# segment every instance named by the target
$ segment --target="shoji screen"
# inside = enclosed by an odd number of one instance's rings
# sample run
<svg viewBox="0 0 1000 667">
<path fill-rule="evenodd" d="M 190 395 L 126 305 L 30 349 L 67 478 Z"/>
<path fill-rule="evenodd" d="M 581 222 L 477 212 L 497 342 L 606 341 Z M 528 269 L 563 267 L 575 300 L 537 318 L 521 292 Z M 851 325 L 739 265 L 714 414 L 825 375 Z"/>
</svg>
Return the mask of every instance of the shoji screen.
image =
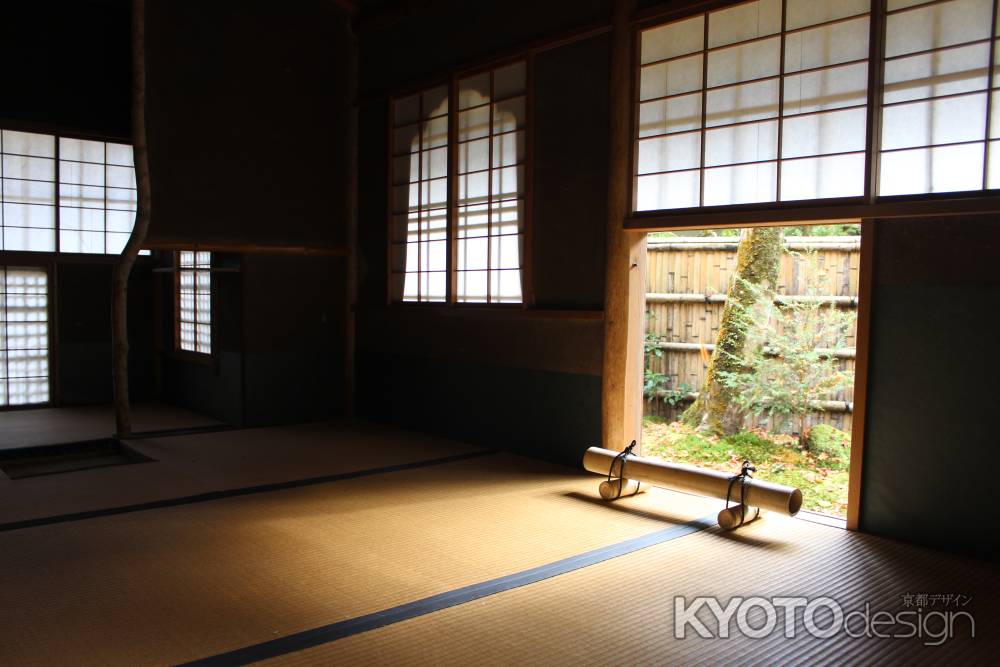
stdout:
<svg viewBox="0 0 1000 667">
<path fill-rule="evenodd" d="M 639 211 L 809 199 L 853 197 L 864 195 L 870 0 L 754 0 L 648 29 L 641 33 L 636 148 L 635 208 Z"/>
<path fill-rule="evenodd" d="M 923 0 L 888 0 L 887 6 L 880 156 L 879 195 L 897 195 L 968 190 L 1000 187 L 1000 148 L 995 140 L 1000 139 L 1000 120 L 997 116 L 997 79 L 991 78 L 991 57 L 995 57 L 995 0 L 951 0 L 946 2 Z"/>
<path fill-rule="evenodd" d="M 211 252 L 182 251 L 177 253 L 177 320 L 176 325 L 178 349 L 203 354 L 210 354 L 212 350 L 211 341 Z"/>
<path fill-rule="evenodd" d="M 449 96 L 447 86 L 439 86 L 408 97 L 396 99 L 393 104 L 391 205 L 392 209 L 391 259 L 394 300 L 425 302 L 446 300 L 447 286 Z"/>
<path fill-rule="evenodd" d="M 48 283 L 46 270 L 36 268 L 0 267 L 0 406 L 44 403 L 49 400 L 48 301 Z"/>
<path fill-rule="evenodd" d="M 56 251 L 56 144 L 54 136 L 49 135 L 3 130 L 0 134 L 0 151 L 2 158 L 0 173 L 2 180 L 2 208 L 0 222 L 3 230 L 1 249 L 25 251 Z"/>
<path fill-rule="evenodd" d="M 137 198 L 132 146 L 108 142 L 75 139 L 60 137 L 59 142 L 59 210 L 60 252 L 120 254 L 134 225 Z"/>
<path fill-rule="evenodd" d="M 522 300 L 521 273 L 525 190 L 526 122 L 526 63 L 520 62 L 458 81 L 458 166 L 456 247 L 456 301 L 461 302 L 518 303 Z"/>
</svg>

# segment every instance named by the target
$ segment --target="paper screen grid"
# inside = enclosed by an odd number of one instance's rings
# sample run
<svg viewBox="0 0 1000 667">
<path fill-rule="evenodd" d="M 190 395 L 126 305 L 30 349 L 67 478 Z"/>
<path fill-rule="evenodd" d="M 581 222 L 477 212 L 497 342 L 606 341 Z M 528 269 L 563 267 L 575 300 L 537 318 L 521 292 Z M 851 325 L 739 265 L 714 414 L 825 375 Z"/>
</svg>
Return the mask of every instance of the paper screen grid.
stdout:
<svg viewBox="0 0 1000 667">
<path fill-rule="evenodd" d="M 185 351 L 211 355 L 211 252 L 179 251 L 177 257 L 178 318 L 177 323 L 178 348 Z"/>
<path fill-rule="evenodd" d="M 24 267 L 0 267 L 0 406 L 45 403 L 49 401 L 48 304 L 48 285 L 47 272 L 43 269 Z"/>
</svg>

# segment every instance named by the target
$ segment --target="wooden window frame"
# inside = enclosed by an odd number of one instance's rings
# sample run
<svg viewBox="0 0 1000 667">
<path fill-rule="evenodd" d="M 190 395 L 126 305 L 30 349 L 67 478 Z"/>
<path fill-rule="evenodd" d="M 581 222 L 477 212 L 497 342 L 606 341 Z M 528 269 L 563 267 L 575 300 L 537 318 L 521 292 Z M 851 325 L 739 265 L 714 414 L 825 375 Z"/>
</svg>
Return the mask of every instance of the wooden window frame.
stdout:
<svg viewBox="0 0 1000 667">
<path fill-rule="evenodd" d="M 386 201 L 387 234 L 386 251 L 386 305 L 393 308 L 442 309 L 527 309 L 532 307 L 534 302 L 532 262 L 532 250 L 534 123 L 534 48 L 469 66 L 454 69 L 446 75 L 401 89 L 388 96 L 387 150 Z M 458 301 L 457 296 L 457 257 L 458 201 L 456 184 L 458 177 L 458 87 L 461 80 L 523 62 L 525 65 L 525 155 L 521 162 L 524 166 L 524 210 L 521 222 L 522 249 L 520 257 L 521 302 Z M 395 115 L 395 101 L 439 86 L 447 86 L 448 94 L 447 192 L 446 281 L 445 299 L 441 301 L 405 301 L 394 294 L 393 247 L 393 162 L 394 154 L 393 133 L 396 128 Z M 492 155 L 493 134 L 491 109 L 490 150 Z M 488 300 L 489 290 L 491 269 L 487 270 Z M 492 207 L 488 198 L 487 207 L 488 214 Z M 496 103 L 491 94 L 490 105 Z M 493 172 L 491 159 L 488 171 Z M 489 180 L 492 187 L 492 175 Z M 488 251 L 487 260 L 491 259 Z"/>
<path fill-rule="evenodd" d="M 749 225 L 785 225 L 815 222 L 857 222 L 867 219 L 934 217 L 1000 213 L 1000 190 L 979 190 L 884 196 L 877 195 L 879 158 L 881 151 L 882 79 L 885 59 L 884 48 L 887 21 L 886 0 L 873 0 L 870 8 L 866 134 L 865 147 L 865 193 L 859 197 L 770 202 L 642 211 L 635 211 L 637 180 L 638 83 L 640 60 L 639 55 L 641 32 L 672 22 L 745 3 L 754 0 L 706 0 L 680 8 L 655 9 L 636 16 L 632 23 L 631 100 L 629 138 L 629 162 L 632 168 L 629 175 L 628 209 L 624 213 L 624 229 L 639 231 L 658 231 L 706 228 L 745 227 Z M 987 120 L 988 124 L 995 63 L 991 58 L 987 84 Z M 942 4 L 951 0 L 933 0 L 918 7 Z M 993 0 L 993 16 L 997 15 L 998 0 Z M 990 143 L 988 126 L 984 144 Z M 990 39 L 994 44 L 998 37 L 994 34 Z"/>
</svg>

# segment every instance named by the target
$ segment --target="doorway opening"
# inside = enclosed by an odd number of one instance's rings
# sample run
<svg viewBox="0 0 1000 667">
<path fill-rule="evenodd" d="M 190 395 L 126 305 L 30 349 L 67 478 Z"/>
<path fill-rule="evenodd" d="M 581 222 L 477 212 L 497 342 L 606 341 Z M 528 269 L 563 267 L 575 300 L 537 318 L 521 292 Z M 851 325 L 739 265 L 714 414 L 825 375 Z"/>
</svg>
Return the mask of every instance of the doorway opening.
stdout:
<svg viewBox="0 0 1000 667">
<path fill-rule="evenodd" d="M 840 521 L 847 516 L 854 392 L 859 284 L 861 269 L 861 225 L 840 223 L 740 229 L 713 229 L 649 233 L 647 244 L 643 394 L 643 454 L 735 474 L 745 459 L 757 467 L 757 478 L 802 489 L 804 510 Z"/>
</svg>

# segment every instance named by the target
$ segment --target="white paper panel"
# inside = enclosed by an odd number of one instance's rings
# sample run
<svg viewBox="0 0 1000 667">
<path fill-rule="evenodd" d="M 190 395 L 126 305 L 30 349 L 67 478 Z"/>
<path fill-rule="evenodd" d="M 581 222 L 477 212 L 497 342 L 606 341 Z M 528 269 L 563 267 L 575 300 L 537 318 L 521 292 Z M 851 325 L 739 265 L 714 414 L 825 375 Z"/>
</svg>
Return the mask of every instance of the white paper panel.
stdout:
<svg viewBox="0 0 1000 667">
<path fill-rule="evenodd" d="M 448 117 L 445 116 L 425 121 L 423 125 L 422 149 L 428 149 L 447 145 L 448 139 Z"/>
<path fill-rule="evenodd" d="M 55 161 L 49 158 L 31 157 L 5 154 L 2 159 L 3 177 L 8 178 L 55 181 Z"/>
<path fill-rule="evenodd" d="M 701 155 L 701 132 L 690 132 L 682 134 L 677 134 L 649 139 L 641 140 L 638 145 L 638 173 L 642 174 L 695 168 L 699 166 Z"/>
<path fill-rule="evenodd" d="M 492 161 L 491 165 L 493 168 L 511 166 L 523 161 L 525 153 L 525 134 L 523 130 L 513 133 L 504 134 L 493 137 L 492 156 Z"/>
<path fill-rule="evenodd" d="M 702 88 L 702 78 L 703 57 L 700 53 L 696 55 L 648 67 L 642 69 L 640 76 L 640 100 L 645 100 L 694 91 Z"/>
<path fill-rule="evenodd" d="M 645 137 L 696 129 L 700 127 L 701 121 L 701 92 L 689 95 L 663 100 L 644 103 L 640 105 L 639 120 L 639 137 Z"/>
<path fill-rule="evenodd" d="M 881 157 L 879 192 L 881 196 L 972 190 L 982 188 L 984 149 L 982 144 L 963 145 L 928 148 L 884 153 Z"/>
<path fill-rule="evenodd" d="M 986 93 L 911 103 L 884 108 L 882 122 L 882 150 L 892 149 L 976 140 L 985 138 Z"/>
<path fill-rule="evenodd" d="M 478 172 L 473 174 L 461 175 L 457 176 L 459 204 L 464 204 L 483 203 L 488 196 L 489 178 L 487 172 Z"/>
<path fill-rule="evenodd" d="M 12 250 L 55 252 L 55 229 L 49 229 L 9 227 L 5 225 L 3 232 L 3 250 Z"/>
<path fill-rule="evenodd" d="M 704 46 L 704 15 L 700 14 L 691 18 L 676 22 L 641 32 L 641 63 L 645 64 L 702 50 Z"/>
<path fill-rule="evenodd" d="M 869 17 L 861 17 L 856 19 L 819 27 L 787 35 L 785 50 L 785 71 L 789 73 L 835 64 L 866 59 L 869 53 Z"/>
<path fill-rule="evenodd" d="M 835 20 L 869 12 L 871 0 L 787 0 L 786 11 L 786 30 L 794 30 L 802 27 Z"/>
<path fill-rule="evenodd" d="M 3 130 L 0 134 L 0 141 L 2 141 L 2 151 L 6 154 L 17 154 L 30 156 L 51 158 L 55 156 L 55 138 L 51 135 L 23 132 L 8 130 Z"/>
<path fill-rule="evenodd" d="M 508 303 L 515 303 L 520 302 L 521 298 L 520 276 L 518 270 L 501 270 L 490 272 L 491 288 L 491 302 Z"/>
<path fill-rule="evenodd" d="M 105 142 L 97 141 L 63 138 L 59 138 L 59 147 L 60 159 L 65 160 L 80 161 L 104 164 L 106 160 L 105 157 Z"/>
<path fill-rule="evenodd" d="M 780 38 L 776 36 L 769 39 L 733 46 L 710 52 L 708 58 L 707 82 L 709 87 L 714 87 L 742 81 L 748 81 L 779 74 L 780 52 Z"/>
<path fill-rule="evenodd" d="M 492 187 L 492 197 L 495 199 L 502 199 L 515 198 L 523 193 L 524 173 L 523 166 L 518 166 L 493 170 L 491 173 Z"/>
<path fill-rule="evenodd" d="M 524 199 L 519 199 L 496 201 L 490 206 L 492 234 L 516 234 L 523 231 L 522 224 L 524 217 Z"/>
<path fill-rule="evenodd" d="M 867 63 L 858 63 L 809 73 L 792 75 L 785 78 L 784 91 L 784 114 L 806 113 L 848 106 L 867 104 L 867 82 L 868 70 Z"/>
<path fill-rule="evenodd" d="M 60 248 L 62 252 L 94 254 L 103 254 L 105 251 L 105 236 L 103 231 L 78 231 L 64 228 L 60 232 Z"/>
<path fill-rule="evenodd" d="M 458 87 L 458 108 L 461 110 L 487 103 L 490 101 L 490 73 L 486 72 L 478 75 L 460 80 Z"/>
<path fill-rule="evenodd" d="M 706 134 L 705 165 L 710 167 L 737 163 L 775 159 L 777 155 L 777 134 L 778 124 L 776 120 L 747 124 L 709 130 Z"/>
<path fill-rule="evenodd" d="M 709 47 L 711 48 L 778 33 L 781 28 L 782 0 L 757 0 L 753 2 L 742 3 L 727 9 L 711 12 L 709 16 Z"/>
<path fill-rule="evenodd" d="M 447 176 L 447 148 L 443 147 L 428 151 L 424 151 L 421 155 L 421 178 L 424 180 L 442 178 Z"/>
<path fill-rule="evenodd" d="M 457 272 L 457 300 L 461 302 L 485 302 L 487 294 L 487 289 L 488 271 L 467 271 L 467 272 Z"/>
<path fill-rule="evenodd" d="M 776 163 L 759 164 L 705 169 L 704 199 L 705 206 L 736 204 L 772 201 L 776 198 Z"/>
<path fill-rule="evenodd" d="M 526 98 L 522 96 L 505 100 L 498 102 L 493 105 L 493 133 L 501 133 L 524 128 L 526 123 Z"/>
<path fill-rule="evenodd" d="M 136 188 L 135 172 L 132 167 L 112 166 L 106 166 L 106 184 L 109 187 L 126 188 Z"/>
<path fill-rule="evenodd" d="M 97 164 L 77 162 L 72 162 L 61 160 L 59 162 L 59 176 L 60 182 L 70 184 L 79 184 L 97 186 L 105 186 L 105 166 L 102 164 Z M 131 186 L 126 185 L 125 187 L 134 187 L 134 181 Z"/>
<path fill-rule="evenodd" d="M 795 200 L 861 196 L 864 192 L 864 183 L 865 177 L 864 166 L 865 158 L 864 154 L 851 154 L 786 161 L 782 163 L 781 178 L 781 197 L 782 201 Z"/>
<path fill-rule="evenodd" d="M 489 241 L 487 237 L 481 237 L 457 240 L 457 267 L 459 271 L 472 270 L 483 270 L 488 268 L 489 247 Z"/>
<path fill-rule="evenodd" d="M 393 130 L 393 155 L 405 155 L 419 150 L 418 133 L 418 126 L 414 125 Z"/>
<path fill-rule="evenodd" d="M 51 229 L 55 227 L 55 207 L 29 204 L 3 203 L 3 222 L 5 227 L 20 227 L 43 228 Z"/>
<path fill-rule="evenodd" d="M 790 158 L 853 151 L 864 151 L 865 145 L 867 115 L 865 108 L 830 112 L 785 119 L 783 125 L 782 158 Z"/>
<path fill-rule="evenodd" d="M 486 236 L 488 233 L 489 214 L 487 205 L 483 204 L 468 206 L 460 206 L 458 210 L 457 236 L 460 238 Z"/>
<path fill-rule="evenodd" d="M 518 234 L 510 235 L 495 236 L 490 239 L 490 247 L 491 267 L 495 269 L 515 269 L 519 268 L 520 256 L 520 246 L 521 238 Z"/>
<path fill-rule="evenodd" d="M 699 171 L 689 171 L 648 176 L 641 176 L 637 178 L 636 209 L 641 211 L 664 209 L 695 207 L 699 205 Z"/>
<path fill-rule="evenodd" d="M 107 164 L 133 167 L 133 149 L 131 145 L 114 143 L 108 142 L 106 146 Z"/>
<path fill-rule="evenodd" d="M 458 113 L 458 137 L 459 141 L 463 141 L 488 136 L 490 129 L 490 107 L 486 105 L 463 111 Z"/>
<path fill-rule="evenodd" d="M 105 231 L 105 211 L 101 209 L 78 208 L 62 207 L 60 210 L 60 228 L 63 230 L 85 230 L 99 232 Z"/>
<path fill-rule="evenodd" d="M 447 179 L 442 178 L 429 181 L 425 181 L 420 184 L 421 192 L 421 206 L 425 209 L 429 207 L 437 207 L 444 206 L 447 201 Z"/>
<path fill-rule="evenodd" d="M 457 148 L 458 154 L 458 169 L 460 173 L 484 170 L 489 166 L 489 162 L 490 140 L 485 138 L 460 144 Z"/>
<path fill-rule="evenodd" d="M 990 36 L 992 13 L 992 0 L 953 0 L 945 3 L 930 5 L 887 16 L 885 54 L 889 57 L 984 39 Z"/>
<path fill-rule="evenodd" d="M 3 180 L 3 201 L 10 203 L 53 205 L 55 196 L 55 183 L 49 182 L 30 181 L 7 178 Z"/>
<path fill-rule="evenodd" d="M 778 101 L 779 83 L 776 79 L 760 82 L 747 84 L 709 91 L 706 98 L 706 123 L 709 127 L 737 122 L 766 119 L 776 117 L 778 113 Z"/>
<path fill-rule="evenodd" d="M 884 74 L 884 103 L 891 103 L 986 89 L 989 70 L 989 44 L 974 44 L 932 53 L 916 55 L 886 62 Z"/>
</svg>

